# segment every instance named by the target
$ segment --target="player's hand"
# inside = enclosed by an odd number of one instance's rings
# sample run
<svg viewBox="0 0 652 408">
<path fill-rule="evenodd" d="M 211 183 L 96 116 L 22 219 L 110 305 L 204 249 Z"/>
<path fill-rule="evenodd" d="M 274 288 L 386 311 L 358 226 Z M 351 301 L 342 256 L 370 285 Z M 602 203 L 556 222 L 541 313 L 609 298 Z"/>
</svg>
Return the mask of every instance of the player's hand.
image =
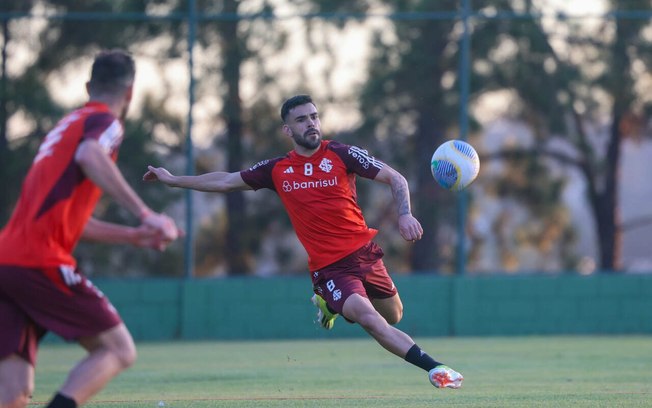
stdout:
<svg viewBox="0 0 652 408">
<path fill-rule="evenodd" d="M 165 240 L 162 233 L 149 225 L 142 224 L 139 226 L 134 228 L 132 237 L 131 244 L 137 247 L 155 249 L 161 251 L 165 250 L 167 246 L 171 241 L 169 240 Z"/>
<path fill-rule="evenodd" d="M 144 174 L 143 179 L 145 181 L 159 181 L 165 184 L 170 184 L 174 177 L 169 171 L 164 168 L 160 167 L 157 168 L 150 165 L 148 167 L 148 171 Z"/>
<path fill-rule="evenodd" d="M 418 220 L 410 214 L 404 214 L 400 216 L 398 221 L 399 225 L 399 231 L 402 237 L 407 241 L 415 242 L 421 238 L 423 234 L 423 230 Z"/>
<path fill-rule="evenodd" d="M 174 221 L 168 215 L 152 212 L 148 212 L 142 217 L 141 221 L 142 225 L 152 228 L 160 234 L 162 243 L 166 245 L 178 238 L 181 234 Z"/>
</svg>

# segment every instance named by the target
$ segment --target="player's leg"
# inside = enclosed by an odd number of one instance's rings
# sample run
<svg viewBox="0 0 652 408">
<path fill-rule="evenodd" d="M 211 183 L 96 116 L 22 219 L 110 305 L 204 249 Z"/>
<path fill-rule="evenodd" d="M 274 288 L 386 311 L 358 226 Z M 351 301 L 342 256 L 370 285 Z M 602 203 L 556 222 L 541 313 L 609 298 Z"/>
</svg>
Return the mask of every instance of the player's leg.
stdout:
<svg viewBox="0 0 652 408">
<path fill-rule="evenodd" d="M 403 313 L 403 305 L 401 301 L 400 297 L 398 293 L 388 298 L 380 299 L 372 299 L 370 300 L 374 308 L 384 317 L 387 322 L 391 325 L 397 324 L 402 319 Z"/>
<path fill-rule="evenodd" d="M 79 343 L 90 353 L 73 368 L 64 384 L 59 391 L 60 396 L 74 400 L 78 406 L 83 404 L 92 396 L 98 392 L 115 376 L 133 364 L 136 358 L 136 349 L 131 335 L 123 323 L 106 331 L 95 337 L 80 338 Z M 56 407 L 54 400 L 50 406 Z"/>
<path fill-rule="evenodd" d="M 133 363 L 135 356 L 135 349 L 132 338 L 115 309 L 101 292 L 77 270 L 72 270 L 67 267 L 36 269 L 13 267 L 0 267 L 0 301 L 3 296 L 7 299 L 5 303 L 21 313 L 14 313 L 15 319 L 6 323 L 0 318 L 0 330 L 6 328 L 12 330 L 6 338 L 15 338 L 23 332 L 32 340 L 24 345 L 19 341 L 8 342 L 3 334 L 0 338 L 0 356 L 16 353 L 35 366 L 36 346 L 39 339 L 48 329 L 65 339 L 78 341 L 90 353 L 72 371 L 61 391 L 50 403 L 49 408 L 73 407 L 84 402 L 118 373 Z M 15 334 L 19 329 L 24 331 Z"/>
<path fill-rule="evenodd" d="M 12 354 L 0 360 L 0 407 L 5 408 L 23 408 L 28 406 L 34 387 L 34 369 L 30 363 L 16 354 Z"/>
<path fill-rule="evenodd" d="M 331 309 L 323 297 L 317 293 L 314 293 L 310 301 L 316 306 L 318 310 L 317 315 L 317 323 L 322 327 L 330 331 L 333 327 L 336 319 L 339 314 Z"/>
<path fill-rule="evenodd" d="M 375 309 L 370 300 L 356 293 L 354 293 L 345 300 L 342 310 L 342 313 L 346 318 L 359 324 L 366 331 L 383 347 L 394 354 L 403 358 L 415 342 L 406 334 L 390 325 L 386 319 Z"/>
<path fill-rule="evenodd" d="M 389 275 L 382 259 L 383 255 L 382 249 L 372 241 L 366 248 L 366 252 L 363 252 L 356 260 L 358 263 L 351 269 L 359 276 L 363 283 L 365 291 L 375 309 L 381 314 L 389 324 L 393 325 L 399 322 L 403 316 L 403 305 L 393 281 Z"/>
<path fill-rule="evenodd" d="M 429 378 L 432 384 L 439 388 L 445 387 L 452 388 L 459 388 L 463 380 L 462 375 L 441 363 L 434 360 L 415 343 L 410 336 L 394 327 L 377 311 L 369 300 L 357 293 L 352 293 L 345 301 L 342 308 L 343 316 L 359 324 L 383 347 L 394 354 L 404 359 L 408 362 L 429 372 Z"/>
<path fill-rule="evenodd" d="M 16 273 L 15 267 L 0 266 L 0 408 L 26 407 L 34 389 L 34 368 L 36 361 L 38 341 L 46 332 L 34 323 L 19 305 L 9 296 L 14 293 L 13 285 L 21 282 L 22 276 Z"/>
</svg>

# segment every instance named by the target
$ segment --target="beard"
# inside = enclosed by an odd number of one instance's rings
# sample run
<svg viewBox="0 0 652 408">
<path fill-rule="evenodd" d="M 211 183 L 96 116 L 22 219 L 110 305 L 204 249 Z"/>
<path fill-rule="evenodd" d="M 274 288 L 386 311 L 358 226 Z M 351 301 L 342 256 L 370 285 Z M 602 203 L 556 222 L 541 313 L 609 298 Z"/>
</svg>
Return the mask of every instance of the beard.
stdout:
<svg viewBox="0 0 652 408">
<path fill-rule="evenodd" d="M 316 148 L 320 146 L 322 138 L 319 130 L 313 129 L 308 131 L 301 135 L 296 134 L 292 131 L 292 137 L 296 144 L 307 149 L 311 150 Z M 313 140 L 309 138 L 309 133 L 316 132 L 317 137 Z"/>
</svg>

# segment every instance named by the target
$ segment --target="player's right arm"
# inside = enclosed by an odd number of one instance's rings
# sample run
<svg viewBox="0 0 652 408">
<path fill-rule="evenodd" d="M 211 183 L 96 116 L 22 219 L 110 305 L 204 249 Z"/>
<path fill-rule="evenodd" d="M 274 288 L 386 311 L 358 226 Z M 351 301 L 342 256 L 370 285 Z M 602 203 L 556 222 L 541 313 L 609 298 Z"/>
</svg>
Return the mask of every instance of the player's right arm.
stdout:
<svg viewBox="0 0 652 408">
<path fill-rule="evenodd" d="M 380 170 L 373 180 L 390 185 L 397 208 L 398 215 L 399 231 L 403 238 L 408 241 L 415 241 L 421 239 L 423 232 L 423 228 L 417 219 L 413 216 L 411 211 L 409 187 L 405 178 L 396 170 L 385 164 Z"/>
<path fill-rule="evenodd" d="M 138 216 L 150 210 L 146 205 L 127 183 L 117 166 L 111 159 L 97 140 L 90 138 L 86 138 L 80 143 L 75 154 L 75 160 L 87 177 L 104 192 L 108 194 L 122 206 L 137 216 Z"/>
<path fill-rule="evenodd" d="M 102 190 L 108 194 L 121 205 L 140 218 L 141 222 L 161 232 L 166 242 L 174 241 L 178 236 L 179 232 L 173 220 L 166 215 L 153 212 L 141 199 L 126 181 L 117 166 L 105 151 L 98 141 L 92 138 L 86 138 L 79 145 L 75 154 L 75 160 L 87 177 Z"/>
<path fill-rule="evenodd" d="M 169 186 L 195 190 L 206 192 L 219 192 L 223 193 L 233 191 L 253 189 L 243 179 L 240 172 L 212 172 L 194 176 L 177 176 L 173 175 L 167 170 L 161 167 L 157 168 L 152 166 L 148 166 L 148 171 L 143 175 L 143 180 L 148 181 L 158 181 Z"/>
</svg>

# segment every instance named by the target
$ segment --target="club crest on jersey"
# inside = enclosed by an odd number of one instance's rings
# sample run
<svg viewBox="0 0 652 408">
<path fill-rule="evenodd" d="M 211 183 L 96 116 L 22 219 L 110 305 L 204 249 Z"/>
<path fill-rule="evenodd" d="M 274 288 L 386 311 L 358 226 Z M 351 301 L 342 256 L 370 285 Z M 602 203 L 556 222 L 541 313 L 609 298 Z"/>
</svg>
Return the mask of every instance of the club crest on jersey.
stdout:
<svg viewBox="0 0 652 408">
<path fill-rule="evenodd" d="M 323 171 L 327 173 L 331 173 L 330 172 L 333 168 L 333 166 L 332 161 L 327 158 L 323 158 L 320 164 L 319 163 L 319 168 Z"/>
</svg>

